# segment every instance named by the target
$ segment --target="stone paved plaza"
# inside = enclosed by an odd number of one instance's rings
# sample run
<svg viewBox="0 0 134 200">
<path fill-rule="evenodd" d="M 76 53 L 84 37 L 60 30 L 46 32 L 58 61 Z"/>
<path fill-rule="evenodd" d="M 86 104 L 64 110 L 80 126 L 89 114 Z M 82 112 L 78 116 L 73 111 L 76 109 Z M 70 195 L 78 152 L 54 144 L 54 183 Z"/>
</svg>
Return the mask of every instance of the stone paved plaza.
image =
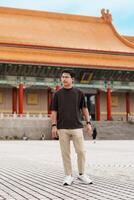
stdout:
<svg viewBox="0 0 134 200">
<path fill-rule="evenodd" d="M 0 200 L 40 200 L 48 200 L 46 199 L 59 200 L 61 199 L 66 200 L 104 200 L 134 200 L 134 141 L 128 141 L 130 140 L 122 141 L 117 140 L 115 141 L 107 141 L 97 140 L 95 144 L 91 141 L 85 141 L 85 145 L 87 153 L 86 171 L 93 180 L 93 185 L 83 185 L 77 178 L 77 168 L 76 155 L 72 145 L 73 174 L 74 173 L 75 180 L 72 186 L 62 186 L 62 181 L 64 176 L 58 141 L 47 141 L 0 141 Z"/>
</svg>

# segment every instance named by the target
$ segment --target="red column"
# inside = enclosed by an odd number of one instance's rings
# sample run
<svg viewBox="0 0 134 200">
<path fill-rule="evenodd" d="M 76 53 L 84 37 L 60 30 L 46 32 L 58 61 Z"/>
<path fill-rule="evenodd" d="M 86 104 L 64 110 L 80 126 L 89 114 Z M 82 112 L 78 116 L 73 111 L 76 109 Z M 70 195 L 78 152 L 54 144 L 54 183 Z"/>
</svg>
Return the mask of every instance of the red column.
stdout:
<svg viewBox="0 0 134 200">
<path fill-rule="evenodd" d="M 17 113 L 17 88 L 13 88 L 12 91 L 12 111 L 13 115 L 15 113 Z"/>
<path fill-rule="evenodd" d="M 98 91 L 96 95 L 96 120 L 99 121 L 100 121 L 100 91 Z"/>
<path fill-rule="evenodd" d="M 50 116 L 51 112 L 51 107 L 52 97 L 52 93 L 51 88 L 48 88 L 47 93 L 47 98 L 48 112 L 48 116 Z"/>
<path fill-rule="evenodd" d="M 128 91 L 126 94 L 126 118 L 128 121 L 128 116 L 130 113 L 130 93 Z"/>
<path fill-rule="evenodd" d="M 18 96 L 19 94 L 18 99 L 18 103 L 19 109 L 18 107 L 19 113 L 19 114 L 23 114 L 23 85 L 21 82 L 19 85 L 19 92 Z"/>
<path fill-rule="evenodd" d="M 55 90 L 57 91 L 62 88 L 61 87 L 60 85 L 56 85 Z"/>
<path fill-rule="evenodd" d="M 108 86 L 107 91 L 107 120 L 111 120 L 112 119 L 111 112 L 111 90 Z"/>
</svg>

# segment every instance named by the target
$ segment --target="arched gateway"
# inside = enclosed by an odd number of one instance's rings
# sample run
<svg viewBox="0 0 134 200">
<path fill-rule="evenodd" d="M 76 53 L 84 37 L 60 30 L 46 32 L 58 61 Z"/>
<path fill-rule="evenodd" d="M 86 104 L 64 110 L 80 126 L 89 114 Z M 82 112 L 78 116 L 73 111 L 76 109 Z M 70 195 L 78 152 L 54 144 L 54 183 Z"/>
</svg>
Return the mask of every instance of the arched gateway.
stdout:
<svg viewBox="0 0 134 200">
<path fill-rule="evenodd" d="M 27 113 L 50 114 L 51 112 L 49 108 L 53 92 L 60 87 L 59 75 L 63 68 L 71 68 L 75 70 L 76 74 L 76 79 L 75 86 L 81 88 L 86 94 L 89 109 L 93 120 L 120 120 L 125 119 L 130 113 L 134 114 L 134 44 L 132 38 L 121 36 L 115 29 L 112 23 L 112 17 L 108 10 L 102 9 L 100 17 L 92 17 L 45 12 L 17 9 L 0 7 L 0 113 L 15 113 L 22 114 Z"/>
</svg>

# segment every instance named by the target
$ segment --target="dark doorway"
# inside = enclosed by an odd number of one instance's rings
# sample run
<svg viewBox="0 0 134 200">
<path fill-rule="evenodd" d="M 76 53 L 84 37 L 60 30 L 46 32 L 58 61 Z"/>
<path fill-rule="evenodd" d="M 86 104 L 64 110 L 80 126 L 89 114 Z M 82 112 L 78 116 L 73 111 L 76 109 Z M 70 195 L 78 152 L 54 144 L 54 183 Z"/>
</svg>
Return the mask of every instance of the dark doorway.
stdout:
<svg viewBox="0 0 134 200">
<path fill-rule="evenodd" d="M 96 119 L 95 112 L 95 95 L 93 94 L 85 94 L 87 100 L 87 104 L 89 112 L 91 116 L 91 120 L 95 120 Z"/>
</svg>

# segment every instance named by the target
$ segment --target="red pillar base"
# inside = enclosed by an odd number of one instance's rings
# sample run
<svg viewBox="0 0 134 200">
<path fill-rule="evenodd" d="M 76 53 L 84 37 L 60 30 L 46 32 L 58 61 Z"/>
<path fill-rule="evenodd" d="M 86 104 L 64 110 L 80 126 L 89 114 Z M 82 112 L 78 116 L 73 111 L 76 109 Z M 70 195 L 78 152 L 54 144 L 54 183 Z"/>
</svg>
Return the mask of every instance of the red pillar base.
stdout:
<svg viewBox="0 0 134 200">
<path fill-rule="evenodd" d="M 18 107 L 19 105 L 18 109 L 20 116 L 23 114 L 23 85 L 21 82 L 19 85 L 19 92 L 18 96 L 19 94 L 18 99 L 18 104 L 19 102 Z"/>
<path fill-rule="evenodd" d="M 107 120 L 112 120 L 111 109 L 111 89 L 109 88 L 107 88 Z"/>
</svg>

